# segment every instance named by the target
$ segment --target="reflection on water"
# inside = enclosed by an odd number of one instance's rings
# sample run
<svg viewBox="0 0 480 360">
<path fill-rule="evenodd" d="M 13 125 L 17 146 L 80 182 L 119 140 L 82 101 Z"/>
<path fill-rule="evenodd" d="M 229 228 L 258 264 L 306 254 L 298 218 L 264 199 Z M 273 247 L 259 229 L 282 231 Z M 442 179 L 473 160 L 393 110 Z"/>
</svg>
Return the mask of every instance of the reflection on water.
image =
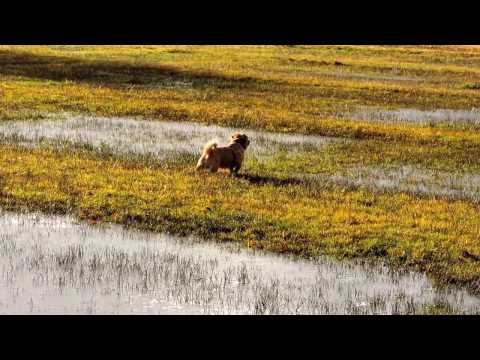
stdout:
<svg viewBox="0 0 480 360">
<path fill-rule="evenodd" d="M 205 242 L 159 234 L 127 230 L 117 226 L 93 226 L 76 222 L 68 217 L 0 213 L 0 313 L 7 314 L 273 314 L 368 314 L 421 313 L 426 306 L 442 304 L 444 308 L 470 313 L 480 311 L 480 300 L 463 291 L 435 289 L 425 276 L 409 272 L 392 272 L 387 267 L 349 262 L 339 262 L 324 258 L 314 261 L 298 260 Z"/>
</svg>

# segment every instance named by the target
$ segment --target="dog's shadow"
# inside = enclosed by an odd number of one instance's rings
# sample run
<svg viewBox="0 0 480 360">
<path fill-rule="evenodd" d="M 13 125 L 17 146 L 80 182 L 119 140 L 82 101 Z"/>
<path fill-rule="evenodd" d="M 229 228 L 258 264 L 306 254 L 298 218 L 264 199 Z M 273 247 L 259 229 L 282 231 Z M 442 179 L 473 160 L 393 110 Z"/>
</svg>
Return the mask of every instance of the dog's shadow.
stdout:
<svg viewBox="0 0 480 360">
<path fill-rule="evenodd" d="M 0 174 L 0 194 L 3 194 L 4 193 L 4 189 L 6 188 L 7 183 L 6 179 L 2 176 Z"/>
<path fill-rule="evenodd" d="M 243 174 L 238 174 L 234 177 L 245 180 L 251 184 L 258 185 L 266 185 L 270 184 L 276 186 L 299 185 L 304 184 L 304 181 L 294 178 L 279 178 L 267 176 L 263 176 L 254 174 L 249 174 L 241 173 Z"/>
</svg>

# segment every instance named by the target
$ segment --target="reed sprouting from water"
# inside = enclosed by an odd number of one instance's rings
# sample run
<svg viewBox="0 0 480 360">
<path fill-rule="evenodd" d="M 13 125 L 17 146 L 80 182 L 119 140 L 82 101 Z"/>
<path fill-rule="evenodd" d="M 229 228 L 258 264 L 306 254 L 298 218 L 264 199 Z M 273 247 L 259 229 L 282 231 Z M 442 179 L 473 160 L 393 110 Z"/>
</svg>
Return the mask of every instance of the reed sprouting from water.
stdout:
<svg viewBox="0 0 480 360">
<path fill-rule="evenodd" d="M 480 301 L 461 291 L 434 288 L 423 275 L 409 272 L 393 271 L 379 264 L 365 264 L 350 262 L 338 262 L 325 258 L 314 261 L 302 261 L 198 242 L 193 239 L 172 238 L 166 235 L 133 231 L 111 226 L 96 227 L 76 223 L 68 217 L 51 217 L 2 213 L 0 220 L 3 231 L 0 237 L 0 261 L 2 272 L 0 283 L 4 313 L 178 313 L 213 314 L 417 314 L 440 304 L 456 311 L 469 313 L 479 311 Z"/>
</svg>

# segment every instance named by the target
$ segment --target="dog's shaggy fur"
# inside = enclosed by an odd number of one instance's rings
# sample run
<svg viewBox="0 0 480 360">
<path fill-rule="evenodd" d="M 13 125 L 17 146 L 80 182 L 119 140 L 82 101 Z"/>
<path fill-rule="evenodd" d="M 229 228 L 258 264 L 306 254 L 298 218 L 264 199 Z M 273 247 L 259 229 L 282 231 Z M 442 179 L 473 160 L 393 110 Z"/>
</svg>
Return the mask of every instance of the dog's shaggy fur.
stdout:
<svg viewBox="0 0 480 360">
<path fill-rule="evenodd" d="M 196 169 L 197 171 L 201 169 L 208 169 L 212 172 L 216 172 L 221 168 L 228 168 L 232 174 L 237 174 L 241 167 L 244 158 L 244 154 L 250 142 L 247 136 L 239 133 L 231 134 L 229 145 L 223 147 L 219 147 L 218 144 L 212 141 L 205 145 L 202 155 L 197 164 Z"/>
</svg>

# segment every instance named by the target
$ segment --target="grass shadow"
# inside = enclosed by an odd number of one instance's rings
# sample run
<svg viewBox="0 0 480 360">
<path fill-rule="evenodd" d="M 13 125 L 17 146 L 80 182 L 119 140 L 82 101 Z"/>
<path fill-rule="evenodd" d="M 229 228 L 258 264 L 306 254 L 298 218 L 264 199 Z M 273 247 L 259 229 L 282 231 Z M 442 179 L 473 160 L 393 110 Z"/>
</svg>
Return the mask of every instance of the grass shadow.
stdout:
<svg viewBox="0 0 480 360">
<path fill-rule="evenodd" d="M 42 80 L 83 82 L 92 84 L 112 86 L 130 85 L 155 85 L 160 86 L 164 85 L 175 86 L 176 81 L 183 86 L 199 87 L 228 88 L 238 88 L 254 86 L 270 81 L 247 77 L 232 77 L 207 71 L 194 71 L 160 63 L 150 64 L 116 60 L 99 60 L 37 54 L 23 51 L 5 50 L 0 50 L 0 75 L 19 76 Z"/>
<path fill-rule="evenodd" d="M 293 178 L 279 178 L 275 177 L 258 175 L 254 174 L 239 174 L 235 177 L 245 180 L 253 185 L 271 185 L 278 186 L 299 185 L 304 185 L 305 181 L 299 179 Z"/>
<path fill-rule="evenodd" d="M 0 175 L 0 195 L 3 195 L 4 194 L 4 190 L 6 186 L 6 181 L 4 177 Z"/>
</svg>

